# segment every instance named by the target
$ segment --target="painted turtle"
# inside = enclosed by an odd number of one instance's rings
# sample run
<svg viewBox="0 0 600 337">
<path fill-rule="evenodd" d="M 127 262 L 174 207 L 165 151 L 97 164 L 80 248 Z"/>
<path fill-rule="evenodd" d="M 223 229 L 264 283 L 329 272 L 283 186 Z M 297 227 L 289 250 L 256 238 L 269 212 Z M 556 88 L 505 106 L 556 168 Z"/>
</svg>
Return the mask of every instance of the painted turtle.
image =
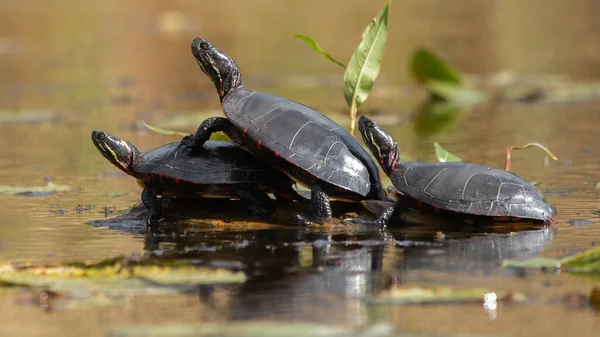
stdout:
<svg viewBox="0 0 600 337">
<path fill-rule="evenodd" d="M 288 176 L 270 167 L 236 145 L 228 142 L 209 141 L 203 144 L 203 150 L 191 153 L 180 148 L 179 141 L 140 153 L 133 144 L 102 131 L 93 131 L 91 137 L 95 146 L 106 159 L 126 173 L 136 178 L 143 188 L 141 199 L 150 212 L 150 221 L 162 218 L 162 207 L 157 196 L 162 195 L 193 197 L 226 197 L 239 198 L 245 202 L 248 212 L 253 215 L 267 216 L 273 213 L 273 201 L 266 193 L 273 193 L 278 199 L 297 200 L 305 199 L 292 188 L 293 182 Z"/>
<path fill-rule="evenodd" d="M 239 68 L 235 61 L 223 52 L 201 38 L 195 38 L 191 45 L 192 52 L 201 69 L 214 83 L 218 92 L 226 118 L 216 117 L 206 119 L 199 127 L 195 135 L 186 136 L 182 141 L 183 145 L 193 150 L 201 148 L 213 132 L 221 131 L 228 135 L 231 140 L 240 145 L 265 162 L 287 174 L 302 184 L 311 188 L 311 201 L 306 215 L 296 214 L 292 224 L 305 225 L 322 222 L 331 217 L 331 208 L 328 196 L 343 200 L 356 201 L 367 199 L 385 199 L 386 195 L 381 183 L 378 169 L 368 153 L 351 135 L 340 126 L 319 112 L 307 106 L 277 96 L 255 92 L 244 89 Z"/>
<path fill-rule="evenodd" d="M 533 185 L 513 173 L 502 170 L 476 164 L 460 163 L 404 163 L 400 161 L 397 142 L 371 119 L 361 115 L 358 125 L 362 138 L 394 185 L 403 195 L 376 220 L 377 224 L 385 226 L 394 213 L 402 211 L 407 207 L 419 211 L 439 213 L 449 217 L 456 216 L 469 222 L 480 220 L 509 221 L 542 221 L 547 224 L 555 223 L 556 210 Z M 370 222 L 357 219 L 350 219 L 354 222 L 365 223 Z"/>
</svg>

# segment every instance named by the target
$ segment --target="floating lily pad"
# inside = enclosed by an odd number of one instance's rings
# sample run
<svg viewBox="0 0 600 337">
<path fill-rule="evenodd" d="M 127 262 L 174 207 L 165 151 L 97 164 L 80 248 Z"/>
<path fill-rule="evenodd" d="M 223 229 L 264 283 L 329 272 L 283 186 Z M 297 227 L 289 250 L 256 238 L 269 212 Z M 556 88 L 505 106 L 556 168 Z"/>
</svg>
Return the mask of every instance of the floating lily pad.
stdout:
<svg viewBox="0 0 600 337">
<path fill-rule="evenodd" d="M 391 336 L 392 328 L 389 324 L 381 324 L 358 328 L 352 328 L 341 326 L 330 326 L 301 322 L 251 321 L 247 322 L 206 323 L 198 324 L 175 324 L 169 325 L 161 324 L 119 328 L 112 330 L 109 336 L 114 337 L 154 336 L 169 337 L 204 336 L 239 337 L 269 337 L 273 336 L 304 337 L 330 336 L 345 337 L 371 336 L 375 337 L 384 336 Z M 400 333 L 393 335 L 398 337 L 411 336 L 415 336 Z"/>
<path fill-rule="evenodd" d="M 509 296 L 509 292 L 496 292 L 485 289 L 475 288 L 452 288 L 448 287 L 430 288 L 420 287 L 402 286 L 392 288 L 381 292 L 369 298 L 368 302 L 376 304 L 416 304 L 439 303 L 454 303 L 477 302 L 484 302 L 497 301 L 505 299 Z"/>
<path fill-rule="evenodd" d="M 515 261 L 507 260 L 503 261 L 503 266 L 510 268 L 522 268 L 539 269 L 554 268 L 577 274 L 600 275 L 600 248 L 594 248 L 589 250 L 559 259 L 536 258 L 527 260 Z"/>
<path fill-rule="evenodd" d="M 557 259 L 543 258 L 534 258 L 526 260 L 503 260 L 503 267 L 508 268 L 516 268 L 537 269 L 560 269 L 560 263 Z"/>
<path fill-rule="evenodd" d="M 244 283 L 247 276 L 242 272 L 235 272 L 224 269 L 201 267 L 187 263 L 175 261 L 162 261 L 154 259 L 146 258 L 131 262 L 121 258 L 112 258 L 97 263 L 73 262 L 58 266 L 37 266 L 33 265 L 17 266 L 10 264 L 0 265 L 0 286 L 42 287 L 47 290 L 61 292 L 98 292 L 113 295 L 126 295 L 134 293 L 153 294 L 171 293 L 187 289 L 191 286 L 203 284 L 226 283 Z"/>
<path fill-rule="evenodd" d="M 43 196 L 53 194 L 56 192 L 61 192 L 68 191 L 72 190 L 71 186 L 54 184 L 50 182 L 45 186 L 24 187 L 14 186 L 0 186 L 0 195 L 10 195 L 33 196 Z"/>
</svg>

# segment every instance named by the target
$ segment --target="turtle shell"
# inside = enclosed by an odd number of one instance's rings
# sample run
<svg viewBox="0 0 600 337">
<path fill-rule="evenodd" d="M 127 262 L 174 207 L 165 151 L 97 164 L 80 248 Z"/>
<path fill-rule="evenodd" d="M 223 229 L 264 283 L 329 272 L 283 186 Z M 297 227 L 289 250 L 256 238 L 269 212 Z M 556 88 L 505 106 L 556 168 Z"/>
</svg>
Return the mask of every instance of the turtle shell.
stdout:
<svg viewBox="0 0 600 337">
<path fill-rule="evenodd" d="M 553 218 L 556 214 L 554 207 L 548 203 L 539 191 L 531 184 L 515 174 L 510 172 L 476 164 L 458 163 L 402 163 L 394 169 L 390 177 L 394 185 L 404 194 L 419 201 L 439 209 L 465 214 L 495 217 L 511 217 L 527 219 L 546 220 Z"/>
<path fill-rule="evenodd" d="M 222 102 L 224 111 L 229 120 L 242 132 L 242 143 L 251 143 L 255 146 L 247 146 L 249 150 L 271 164 L 281 169 L 276 157 L 281 158 L 301 170 L 284 170 L 300 182 L 310 185 L 306 173 L 313 178 L 319 179 L 344 190 L 353 192 L 363 197 L 378 199 L 384 192 L 381 187 L 378 168 L 363 147 L 343 128 L 316 110 L 296 102 L 277 96 L 255 92 L 243 89 L 239 89 L 228 94 Z"/>
<path fill-rule="evenodd" d="M 204 150 L 197 153 L 186 151 L 181 147 L 179 142 L 170 143 L 157 148 L 140 153 L 135 170 L 139 175 L 154 175 L 174 180 L 196 184 L 221 184 L 287 182 L 291 185 L 291 180 L 286 175 L 267 165 L 235 144 L 226 142 L 208 141 L 203 146 Z"/>
</svg>

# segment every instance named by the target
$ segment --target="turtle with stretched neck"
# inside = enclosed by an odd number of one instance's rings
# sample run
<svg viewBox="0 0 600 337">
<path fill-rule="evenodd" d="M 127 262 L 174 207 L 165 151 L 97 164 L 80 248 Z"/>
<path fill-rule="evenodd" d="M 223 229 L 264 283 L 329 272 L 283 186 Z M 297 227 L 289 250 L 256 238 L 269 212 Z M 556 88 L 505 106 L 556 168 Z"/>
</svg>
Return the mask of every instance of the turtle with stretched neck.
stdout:
<svg viewBox="0 0 600 337">
<path fill-rule="evenodd" d="M 311 200 L 307 211 L 294 217 L 292 224 L 309 225 L 315 223 L 322 223 L 332 216 L 329 197 L 355 202 L 366 199 L 384 200 L 387 196 L 381 184 L 378 168 L 364 148 L 343 128 L 319 112 L 305 105 L 277 96 L 250 91 L 244 88 L 239 67 L 233 59 L 204 39 L 195 38 L 191 46 L 192 53 L 201 69 L 215 85 L 226 117 L 214 117 L 206 119 L 199 127 L 195 134 L 185 137 L 182 141 L 182 145 L 193 150 L 201 149 L 212 133 L 220 131 L 266 163 L 290 176 L 295 180 L 311 189 Z"/>
</svg>

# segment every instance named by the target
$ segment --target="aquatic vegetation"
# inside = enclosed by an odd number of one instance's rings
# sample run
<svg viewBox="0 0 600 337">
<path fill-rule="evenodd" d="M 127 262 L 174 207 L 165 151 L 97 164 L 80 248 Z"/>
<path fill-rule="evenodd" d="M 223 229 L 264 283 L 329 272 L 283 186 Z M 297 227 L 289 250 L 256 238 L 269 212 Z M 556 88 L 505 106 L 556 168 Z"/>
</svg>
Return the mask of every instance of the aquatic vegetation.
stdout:
<svg viewBox="0 0 600 337">
<path fill-rule="evenodd" d="M 219 268 L 202 267 L 180 260 L 166 261 L 148 257 L 134 258 L 115 257 L 96 262 L 74 261 L 58 265 L 38 265 L 27 263 L 22 263 L 15 265 L 11 263 L 0 265 L 0 287 L 14 287 L 37 288 L 41 287 L 45 290 L 63 292 L 89 292 L 109 294 L 113 296 L 125 296 L 133 294 L 162 294 L 183 291 L 194 285 L 222 283 L 242 283 L 246 281 L 246 275 L 242 272 L 237 272 Z"/>
<path fill-rule="evenodd" d="M 582 274 L 596 276 L 600 276 L 600 248 L 594 248 L 576 254 L 558 259 L 542 258 L 537 258 L 519 261 L 509 260 L 503 260 L 503 267 L 508 268 L 544 269 L 548 269 L 563 270 L 575 274 Z"/>
<path fill-rule="evenodd" d="M 390 2 L 388 1 L 383 9 L 364 30 L 361 41 L 351 57 L 347 66 L 336 60 L 332 56 L 326 52 L 311 38 L 305 35 L 298 34 L 296 37 L 301 39 L 308 43 L 315 51 L 324 56 L 331 61 L 345 68 L 343 92 L 347 103 L 350 108 L 350 116 L 351 120 L 350 132 L 353 136 L 356 123 L 356 117 L 358 109 L 366 100 L 379 73 L 383 59 L 387 38 L 388 17 Z"/>
<path fill-rule="evenodd" d="M 56 192 L 61 192 L 73 190 L 70 186 L 64 185 L 55 184 L 50 182 L 45 186 L 32 186 L 28 187 L 22 186 L 8 186 L 4 185 L 0 186 L 0 195 L 9 195 L 32 196 L 42 196 L 54 194 Z"/>
<path fill-rule="evenodd" d="M 443 148 L 436 142 L 434 145 L 436 156 L 439 162 L 461 162 L 462 160 L 461 158 L 449 152 Z"/>
<path fill-rule="evenodd" d="M 180 337 L 185 336 L 225 336 L 248 337 L 277 337 L 281 336 L 298 337 L 334 337 L 343 336 L 348 337 L 371 336 L 375 337 L 392 336 L 417 336 L 411 333 L 392 333 L 392 326 L 388 324 L 378 324 L 361 327 L 352 327 L 329 325 L 321 325 L 308 322 L 255 321 L 245 321 L 240 322 L 214 323 L 165 325 L 144 325 L 118 328 L 113 330 L 110 335 L 115 337 L 158 336 Z"/>
<path fill-rule="evenodd" d="M 413 78 L 416 82 L 424 87 L 430 94 L 430 99 L 452 102 L 461 105 L 471 105 L 485 101 L 485 96 L 480 92 L 466 87 L 460 73 L 445 62 L 432 51 L 424 48 L 419 48 L 413 54 L 411 58 L 410 71 Z"/>
<path fill-rule="evenodd" d="M 410 286 L 399 286 L 390 288 L 368 298 L 366 302 L 374 304 L 408 304 L 459 303 L 482 302 L 487 303 L 505 300 L 510 298 L 512 294 L 507 291 L 491 291 L 487 289 L 475 288 L 430 287 Z"/>
</svg>

